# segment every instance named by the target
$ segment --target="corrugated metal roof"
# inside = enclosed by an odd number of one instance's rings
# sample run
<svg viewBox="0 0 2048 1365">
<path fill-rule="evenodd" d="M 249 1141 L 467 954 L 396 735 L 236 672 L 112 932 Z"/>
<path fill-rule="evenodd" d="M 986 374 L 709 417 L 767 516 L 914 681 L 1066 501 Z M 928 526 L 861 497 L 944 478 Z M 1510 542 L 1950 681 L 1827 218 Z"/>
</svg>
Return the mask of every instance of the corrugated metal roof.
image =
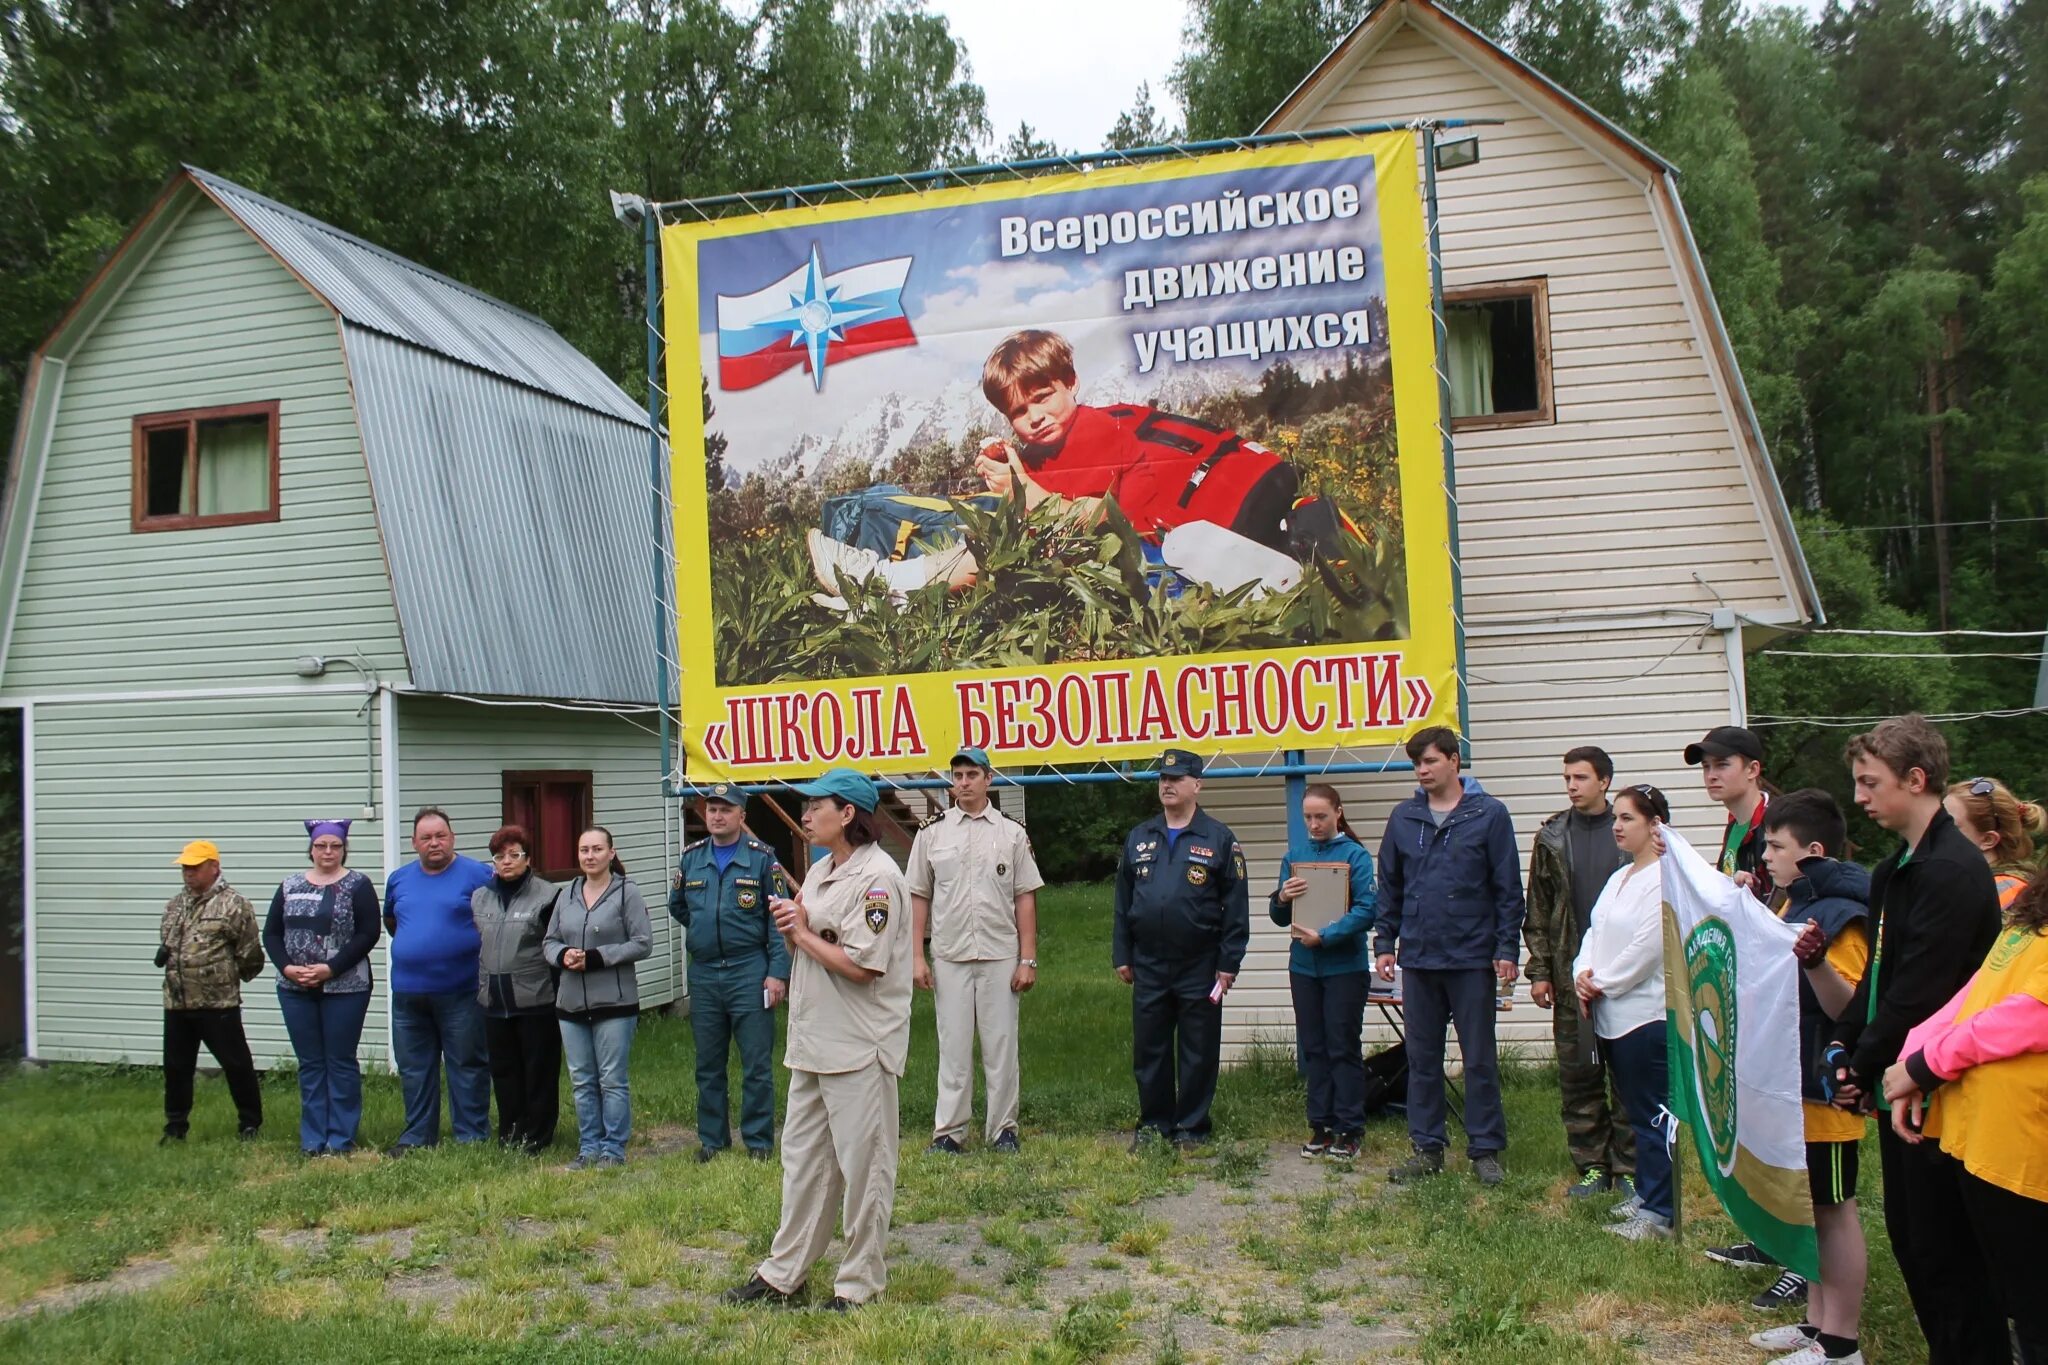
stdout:
<svg viewBox="0 0 2048 1365">
<path fill-rule="evenodd" d="M 221 206 L 236 217 L 351 324 L 401 340 L 590 409 L 645 426 L 645 412 L 596 365 L 540 319 L 352 235 L 209 172 L 188 166 L 185 171 Z"/>
<path fill-rule="evenodd" d="M 342 331 L 413 684 L 428 691 L 645 703 L 654 701 L 657 649 L 655 563 L 644 413 L 638 428 L 493 377 L 465 363 L 347 319 Z"/>
</svg>

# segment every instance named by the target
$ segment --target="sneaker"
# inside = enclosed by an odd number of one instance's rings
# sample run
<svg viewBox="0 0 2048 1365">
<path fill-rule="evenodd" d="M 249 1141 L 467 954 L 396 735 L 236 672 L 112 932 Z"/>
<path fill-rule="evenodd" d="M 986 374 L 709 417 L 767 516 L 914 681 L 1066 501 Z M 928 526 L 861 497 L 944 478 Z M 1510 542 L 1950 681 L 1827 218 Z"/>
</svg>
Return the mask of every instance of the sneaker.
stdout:
<svg viewBox="0 0 2048 1365">
<path fill-rule="evenodd" d="M 1474 1176 L 1482 1186 L 1493 1187 L 1502 1184 L 1505 1178 L 1504 1168 L 1498 1153 L 1483 1153 L 1472 1158 L 1472 1168 Z"/>
<path fill-rule="evenodd" d="M 1774 1358 L 1768 1365 L 1864 1365 L 1864 1356 L 1859 1349 L 1844 1357 L 1830 1358 L 1816 1341 L 1786 1355 Z"/>
<path fill-rule="evenodd" d="M 1795 1273 L 1787 1271 L 1781 1274 L 1770 1287 L 1751 1300 L 1750 1307 L 1761 1312 L 1773 1312 L 1788 1308 L 1803 1307 L 1808 1299 L 1807 1280 Z"/>
<path fill-rule="evenodd" d="M 959 1155 L 964 1153 L 965 1149 L 958 1141 L 948 1135 L 940 1135 L 933 1140 L 925 1150 L 929 1154 L 940 1154 Z"/>
<path fill-rule="evenodd" d="M 596 1167 L 605 1169 L 614 1168 L 622 1168 L 627 1164 L 626 1159 L 623 1155 L 604 1154 L 597 1157 L 594 1163 Z"/>
<path fill-rule="evenodd" d="M 1774 1267 L 1778 1264 L 1750 1241 L 1723 1247 L 1707 1247 L 1703 1253 L 1708 1259 L 1718 1263 L 1744 1269 L 1762 1269 Z"/>
<path fill-rule="evenodd" d="M 580 1154 L 562 1167 L 565 1172 L 579 1172 L 595 1168 L 598 1163 L 597 1157 L 593 1154 Z"/>
<path fill-rule="evenodd" d="M 807 531 L 806 544 L 815 579 L 825 594 L 838 594 L 841 577 L 850 584 L 861 584 L 878 572 L 882 561 L 877 553 L 832 539 L 816 528 Z"/>
<path fill-rule="evenodd" d="M 1787 1351 L 1799 1349 L 1816 1342 L 1816 1331 L 1808 1323 L 1780 1325 L 1749 1335 L 1748 1344 L 1763 1350 Z"/>
<path fill-rule="evenodd" d="M 1617 1222 L 1625 1222 L 1634 1217 L 1642 1208 L 1642 1200 L 1639 1194 L 1632 1192 L 1628 1198 L 1616 1204 L 1609 1212 L 1610 1219 Z"/>
<path fill-rule="evenodd" d="M 785 1293 L 777 1289 L 756 1273 L 745 1283 L 727 1291 L 721 1297 L 722 1302 L 735 1305 L 764 1302 L 780 1305 L 789 1305 L 801 1291 L 802 1286 L 790 1293 Z"/>
<path fill-rule="evenodd" d="M 773 1149 L 766 1147 L 747 1148 L 747 1160 L 765 1163 L 773 1160 Z"/>
<path fill-rule="evenodd" d="M 1329 1150 L 1333 1140 L 1330 1131 L 1322 1129 L 1314 1129 L 1300 1149 L 1300 1154 L 1303 1159 L 1313 1159 L 1325 1155 Z"/>
<path fill-rule="evenodd" d="M 1608 1193 L 1612 1188 L 1612 1181 L 1604 1168 L 1596 1165 L 1588 1168 L 1583 1172 L 1579 1180 L 1568 1188 L 1567 1197 L 1574 1200 L 1587 1198 Z"/>
<path fill-rule="evenodd" d="M 1326 1154 L 1326 1159 L 1334 1162 L 1347 1163 L 1354 1162 L 1360 1154 L 1361 1145 L 1358 1137 L 1348 1135 L 1333 1139 Z"/>
<path fill-rule="evenodd" d="M 1166 1141 L 1166 1135 L 1157 1129 L 1141 1126 L 1134 1134 L 1129 1150 L 1133 1154 L 1140 1153 L 1155 1145 L 1162 1144 Z"/>
<path fill-rule="evenodd" d="M 1632 1201 L 1639 1206 L 1640 1196 L 1632 1176 L 1625 1174 L 1617 1174 L 1611 1178 L 1609 1192 L 1621 1196 L 1624 1203 Z"/>
<path fill-rule="evenodd" d="M 1674 1234 L 1670 1222 L 1662 1217 L 1639 1209 L 1636 1214 L 1624 1222 L 1611 1224 L 1604 1230 L 1631 1241 L 1656 1240 L 1670 1240 Z"/>
<path fill-rule="evenodd" d="M 1016 1128 L 1007 1128 L 989 1145 L 992 1151 L 1016 1155 L 1021 1149 L 1021 1144 Z"/>
<path fill-rule="evenodd" d="M 859 1302 L 851 1300 L 841 1295 L 835 1294 L 822 1305 L 823 1311 L 844 1314 L 860 1309 L 863 1305 Z"/>
<path fill-rule="evenodd" d="M 1409 1158 L 1388 1172 L 1388 1180 L 1395 1184 L 1404 1184 L 1440 1174 L 1443 1170 L 1444 1156 L 1442 1148 L 1416 1148 Z"/>
</svg>

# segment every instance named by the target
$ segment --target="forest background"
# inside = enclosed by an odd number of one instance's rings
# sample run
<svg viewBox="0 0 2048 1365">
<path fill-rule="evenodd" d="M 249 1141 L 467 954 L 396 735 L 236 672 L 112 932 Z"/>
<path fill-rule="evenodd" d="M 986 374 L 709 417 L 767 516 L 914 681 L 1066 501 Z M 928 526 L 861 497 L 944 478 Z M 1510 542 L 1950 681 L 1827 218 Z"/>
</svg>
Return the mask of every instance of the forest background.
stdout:
<svg viewBox="0 0 2048 1365">
<path fill-rule="evenodd" d="M 905 0 L 764 0 L 747 15 L 707 0 L 34 0 L 0 4 L 0 431 L 12 432 L 31 350 L 181 162 L 204 166 L 542 316 L 635 394 L 645 393 L 641 239 L 610 216 L 607 189 L 671 198 L 1093 148 L 1053 148 L 1030 129 L 991 130 L 972 61 L 943 19 Z M 2035 315 L 2048 300 L 2048 0 L 1834 0 L 1820 14 L 1721 0 L 1448 0 L 1449 7 L 1679 165 L 1684 199 L 1834 629 L 2039 631 L 2048 617 L 2048 334 Z M 2031 706 L 2040 639 L 1827 635 L 1786 641 L 1749 660 L 1750 702 L 1778 785 L 1844 788 L 1840 747 L 1860 718 L 1910 709 L 1950 717 L 1957 774 L 1995 773 L 2037 798 L 2048 778 L 2048 723 Z M 1368 6 L 1365 0 L 1191 0 L 1172 82 L 1187 122 L 1165 127 L 1144 87 L 1101 141 L 1115 148 L 1249 133 Z M 1142 790 L 1080 786 L 1034 804 L 1032 824 L 1055 877 L 1100 875 Z M 0 733 L 0 897 L 19 897 L 18 742 Z"/>
</svg>

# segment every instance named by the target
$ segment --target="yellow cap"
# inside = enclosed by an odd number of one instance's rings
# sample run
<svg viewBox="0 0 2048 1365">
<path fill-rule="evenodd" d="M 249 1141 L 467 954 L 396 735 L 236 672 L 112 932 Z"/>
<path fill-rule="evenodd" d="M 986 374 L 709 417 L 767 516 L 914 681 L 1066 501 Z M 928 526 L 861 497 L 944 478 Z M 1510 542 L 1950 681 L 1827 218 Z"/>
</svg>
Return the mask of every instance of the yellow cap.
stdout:
<svg viewBox="0 0 2048 1365">
<path fill-rule="evenodd" d="M 196 840 L 186 844 L 175 861 L 177 865 L 189 867 L 198 866 L 210 861 L 219 861 L 220 854 L 216 844 L 207 840 Z"/>
</svg>

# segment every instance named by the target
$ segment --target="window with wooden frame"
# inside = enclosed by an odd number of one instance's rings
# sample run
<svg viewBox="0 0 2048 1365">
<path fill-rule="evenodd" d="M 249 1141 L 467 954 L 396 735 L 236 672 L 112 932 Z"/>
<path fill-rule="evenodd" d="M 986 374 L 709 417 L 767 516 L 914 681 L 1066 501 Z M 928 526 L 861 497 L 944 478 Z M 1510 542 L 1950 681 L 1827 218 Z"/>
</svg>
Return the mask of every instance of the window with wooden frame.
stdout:
<svg viewBox="0 0 2048 1365">
<path fill-rule="evenodd" d="M 134 531 L 178 530 L 276 521 L 279 516 L 279 402 L 271 401 L 149 414 L 133 420 L 133 485 L 131 526 Z"/>
<path fill-rule="evenodd" d="M 1445 289 L 1444 300 L 1453 432 L 1548 423 L 1554 420 L 1547 279 L 1533 278 Z"/>
<path fill-rule="evenodd" d="M 587 770 L 503 771 L 502 775 L 502 823 L 523 826 L 533 843 L 528 849 L 533 871 L 548 880 L 567 880 L 580 872 L 576 854 L 578 837 L 593 822 L 592 773 Z"/>
</svg>

